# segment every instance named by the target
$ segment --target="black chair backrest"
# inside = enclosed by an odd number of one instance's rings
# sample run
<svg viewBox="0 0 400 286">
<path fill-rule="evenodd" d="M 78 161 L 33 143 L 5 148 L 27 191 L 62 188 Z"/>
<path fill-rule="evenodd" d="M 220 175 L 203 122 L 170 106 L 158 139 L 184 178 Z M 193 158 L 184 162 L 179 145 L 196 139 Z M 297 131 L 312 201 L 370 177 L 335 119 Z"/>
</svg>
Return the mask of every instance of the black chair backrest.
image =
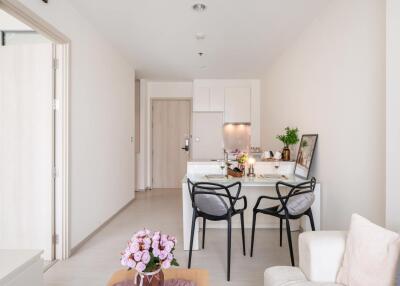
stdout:
<svg viewBox="0 0 400 286">
<path fill-rule="evenodd" d="M 190 194 L 192 205 L 193 208 L 202 212 L 209 215 L 216 216 L 221 216 L 231 211 L 235 211 L 235 205 L 240 195 L 241 187 L 241 182 L 236 182 L 227 186 L 220 184 L 208 182 L 200 182 L 194 183 L 188 178 L 188 187 Z M 236 190 L 236 194 L 232 194 L 232 190 Z"/>
<path fill-rule="evenodd" d="M 287 207 L 289 201 L 295 197 L 298 196 L 303 196 L 307 194 L 313 194 L 315 189 L 316 181 L 315 177 L 314 176 L 311 180 L 295 185 L 289 184 L 281 181 L 276 184 L 276 191 L 279 199 L 281 203 L 281 207 L 278 210 L 280 213 L 283 209 L 286 213 L 290 213 Z M 290 189 L 287 195 L 282 195 L 280 188 L 281 187 L 285 187 Z"/>
</svg>

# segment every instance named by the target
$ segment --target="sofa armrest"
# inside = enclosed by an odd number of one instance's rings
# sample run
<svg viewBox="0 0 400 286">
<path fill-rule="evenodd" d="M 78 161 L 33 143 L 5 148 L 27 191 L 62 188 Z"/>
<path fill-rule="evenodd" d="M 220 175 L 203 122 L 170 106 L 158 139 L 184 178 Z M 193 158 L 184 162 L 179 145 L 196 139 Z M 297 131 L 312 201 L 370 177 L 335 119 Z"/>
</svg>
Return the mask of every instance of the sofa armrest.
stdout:
<svg viewBox="0 0 400 286">
<path fill-rule="evenodd" d="M 299 266 L 307 278 L 309 280 L 315 282 L 328 282 L 332 283 L 336 281 L 336 277 L 342 262 L 345 248 L 346 238 L 346 232 L 334 231 L 319 231 L 317 232 L 308 232 L 302 233 L 299 237 Z"/>
</svg>

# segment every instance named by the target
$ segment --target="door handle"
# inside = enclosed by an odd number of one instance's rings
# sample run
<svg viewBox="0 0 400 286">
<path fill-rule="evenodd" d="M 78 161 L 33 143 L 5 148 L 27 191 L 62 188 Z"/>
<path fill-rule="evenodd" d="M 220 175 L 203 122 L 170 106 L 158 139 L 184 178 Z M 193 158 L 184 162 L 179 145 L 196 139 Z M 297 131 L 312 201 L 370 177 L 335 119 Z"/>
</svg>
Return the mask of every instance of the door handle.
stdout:
<svg viewBox="0 0 400 286">
<path fill-rule="evenodd" d="M 189 151 L 189 139 L 185 139 L 185 146 L 181 148 L 182 150 Z"/>
</svg>

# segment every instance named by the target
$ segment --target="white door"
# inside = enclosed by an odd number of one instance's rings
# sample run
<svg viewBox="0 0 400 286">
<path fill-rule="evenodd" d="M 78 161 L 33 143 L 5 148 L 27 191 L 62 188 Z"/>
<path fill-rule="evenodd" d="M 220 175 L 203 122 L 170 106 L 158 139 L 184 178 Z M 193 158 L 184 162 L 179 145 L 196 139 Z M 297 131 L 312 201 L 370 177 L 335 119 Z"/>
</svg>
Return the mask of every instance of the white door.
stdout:
<svg viewBox="0 0 400 286">
<path fill-rule="evenodd" d="M 52 177 L 53 155 L 53 122 L 52 99 L 53 94 L 52 65 L 52 44 L 35 44 L 33 45 L 20 45 L 0 47 L 0 210 L 0 248 L 9 249 L 44 249 L 44 260 L 52 260 L 53 256 L 52 238 L 53 228 L 53 181 Z"/>
</svg>

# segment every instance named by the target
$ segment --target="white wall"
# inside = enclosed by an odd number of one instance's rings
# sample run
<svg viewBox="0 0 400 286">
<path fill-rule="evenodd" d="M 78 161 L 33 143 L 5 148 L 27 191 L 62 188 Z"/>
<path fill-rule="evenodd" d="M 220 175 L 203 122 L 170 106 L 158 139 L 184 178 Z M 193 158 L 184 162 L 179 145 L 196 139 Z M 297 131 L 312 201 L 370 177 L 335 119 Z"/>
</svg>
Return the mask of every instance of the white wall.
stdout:
<svg viewBox="0 0 400 286">
<path fill-rule="evenodd" d="M 41 1 L 18 0 L 71 39 L 71 87 L 70 110 L 70 163 L 71 221 L 71 245 L 74 247 L 134 197 L 134 146 L 130 141 L 130 137 L 134 135 L 134 70 L 66 0 L 50 1 L 48 6 Z"/>
<path fill-rule="evenodd" d="M 319 140 L 314 165 L 314 174 L 322 184 L 322 225 L 324 229 L 347 229 L 351 214 L 357 212 L 375 222 L 383 225 L 385 220 L 385 2 L 380 0 L 335 0 L 299 37 L 297 41 L 282 54 L 268 71 L 262 84 L 262 140 L 264 148 L 275 149 L 282 147 L 274 137 L 283 131 L 285 126 L 297 126 L 301 133 L 319 133 Z"/>
<path fill-rule="evenodd" d="M 18 30 L 27 31 L 31 31 L 32 29 L 28 26 L 23 23 L 14 17 L 10 15 L 4 11 L 0 9 L 0 30 L 10 30 L 14 31 Z"/>
<path fill-rule="evenodd" d="M 400 1 L 396 0 L 387 0 L 387 69 L 386 71 L 387 75 L 386 120 L 387 124 L 386 131 L 386 168 L 387 172 L 386 181 L 386 221 L 387 227 L 400 232 L 400 184 L 399 177 L 400 155 L 400 114 L 399 110 L 400 104 L 400 19 Z"/>
<path fill-rule="evenodd" d="M 138 176 L 137 189 L 142 190 L 151 187 L 152 170 L 151 159 L 151 111 L 150 113 L 151 105 L 151 98 L 192 98 L 193 88 L 193 82 L 163 82 L 149 81 L 143 79 L 141 82 L 141 96 L 140 100 L 141 104 L 141 112 L 140 116 L 141 120 L 140 124 L 141 130 L 141 147 L 140 152 L 138 155 L 138 167 L 142 171 L 138 171 Z"/>
</svg>

